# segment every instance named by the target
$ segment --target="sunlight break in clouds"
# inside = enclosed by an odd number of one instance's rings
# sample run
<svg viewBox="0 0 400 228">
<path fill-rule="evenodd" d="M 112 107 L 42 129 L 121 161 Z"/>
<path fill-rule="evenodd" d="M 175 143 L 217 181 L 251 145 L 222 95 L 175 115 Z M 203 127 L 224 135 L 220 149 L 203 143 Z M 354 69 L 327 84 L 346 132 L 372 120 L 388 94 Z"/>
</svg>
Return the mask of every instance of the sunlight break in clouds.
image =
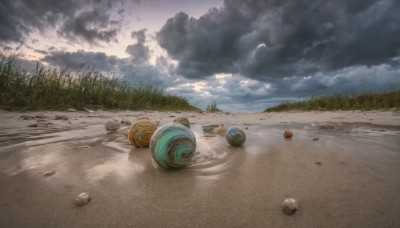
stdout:
<svg viewBox="0 0 400 228">
<path fill-rule="evenodd" d="M 316 94 L 327 95 L 337 92 L 350 93 L 364 91 L 377 91 L 400 86 L 400 42 L 400 2 L 396 0 L 378 0 L 374 1 L 356 0 L 321 1 L 303 0 L 263 1 L 219 0 L 189 1 L 173 0 L 127 1 L 92 0 L 88 1 L 68 0 L 51 1 L 5 0 L 0 3 L 0 20 L 5 33 L 0 33 L 0 47 L 5 55 L 11 55 L 18 48 L 17 56 L 25 70 L 30 71 L 39 62 L 50 67 L 67 67 L 70 71 L 78 70 L 82 64 L 106 72 L 115 73 L 115 77 L 124 78 L 130 82 L 143 81 L 180 96 L 186 97 L 192 105 L 204 108 L 213 99 L 217 100 L 218 106 L 225 111 L 262 111 L 266 108 L 284 102 L 302 99 Z"/>
</svg>

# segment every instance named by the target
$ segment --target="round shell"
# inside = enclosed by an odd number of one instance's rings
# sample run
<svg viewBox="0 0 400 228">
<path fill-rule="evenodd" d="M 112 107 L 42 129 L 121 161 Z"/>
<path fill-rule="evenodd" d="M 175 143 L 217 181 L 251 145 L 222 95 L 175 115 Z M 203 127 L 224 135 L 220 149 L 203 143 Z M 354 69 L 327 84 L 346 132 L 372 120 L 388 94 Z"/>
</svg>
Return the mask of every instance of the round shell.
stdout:
<svg viewBox="0 0 400 228">
<path fill-rule="evenodd" d="M 283 138 L 289 139 L 293 137 L 293 133 L 290 131 L 286 130 L 283 135 L 285 137 Z"/>
<path fill-rule="evenodd" d="M 106 121 L 105 125 L 105 129 L 108 131 L 117 131 L 120 127 L 120 123 L 117 118 L 113 118 L 111 119 Z"/>
<path fill-rule="evenodd" d="M 129 131 L 128 136 L 130 143 L 136 147 L 137 148 L 148 147 L 149 145 L 150 140 L 154 132 L 156 131 L 157 127 L 155 123 L 149 120 L 144 119 L 136 121 L 134 124 L 132 124 Z"/>
<path fill-rule="evenodd" d="M 246 140 L 246 136 L 243 130 L 238 127 L 232 127 L 228 129 L 225 136 L 228 143 L 233 146 L 240 146 L 244 144 Z"/>
<path fill-rule="evenodd" d="M 189 118 L 183 117 L 178 117 L 172 121 L 175 123 L 179 123 L 189 128 L 190 128 L 190 123 L 188 119 Z"/>
<path fill-rule="evenodd" d="M 169 123 L 164 125 L 158 129 L 153 135 L 150 141 L 150 148 L 151 154 L 153 158 L 161 167 L 166 168 L 183 168 L 190 163 L 196 149 L 196 139 L 194 135 L 190 129 L 180 124 L 173 123 Z"/>
<path fill-rule="evenodd" d="M 85 192 L 84 192 L 79 195 L 78 196 L 75 200 L 75 204 L 78 206 L 82 206 L 90 202 L 91 200 L 91 198 L 89 194 Z"/>
<path fill-rule="evenodd" d="M 290 215 L 294 214 L 297 210 L 299 206 L 297 201 L 295 199 L 291 198 L 286 198 L 282 203 L 281 207 L 284 213 L 288 215 Z"/>
</svg>

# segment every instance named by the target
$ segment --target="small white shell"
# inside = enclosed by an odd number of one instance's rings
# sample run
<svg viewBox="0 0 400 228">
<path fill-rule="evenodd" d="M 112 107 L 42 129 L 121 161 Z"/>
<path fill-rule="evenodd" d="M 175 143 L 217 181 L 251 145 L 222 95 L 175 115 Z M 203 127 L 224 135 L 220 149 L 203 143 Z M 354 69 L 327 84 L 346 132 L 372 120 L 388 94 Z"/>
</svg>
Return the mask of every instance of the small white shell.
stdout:
<svg viewBox="0 0 400 228">
<path fill-rule="evenodd" d="M 282 203 L 282 208 L 284 213 L 288 215 L 291 215 L 295 213 L 298 208 L 298 203 L 295 199 L 291 198 L 286 198 Z"/>
<path fill-rule="evenodd" d="M 86 204 L 90 202 L 91 200 L 91 198 L 89 194 L 84 192 L 79 195 L 78 196 L 75 201 L 75 203 L 77 206 L 81 206 Z"/>
</svg>

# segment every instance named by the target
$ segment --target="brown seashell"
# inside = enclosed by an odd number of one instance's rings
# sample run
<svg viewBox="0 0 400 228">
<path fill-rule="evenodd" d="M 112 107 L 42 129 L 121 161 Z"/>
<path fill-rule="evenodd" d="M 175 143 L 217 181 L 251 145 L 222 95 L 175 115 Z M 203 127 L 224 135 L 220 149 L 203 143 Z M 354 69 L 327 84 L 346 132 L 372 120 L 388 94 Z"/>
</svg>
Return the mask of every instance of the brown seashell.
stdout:
<svg viewBox="0 0 400 228">
<path fill-rule="evenodd" d="M 150 140 L 154 132 L 156 131 L 157 127 L 155 123 L 153 121 L 145 119 L 144 119 L 136 121 L 134 124 L 131 125 L 128 135 L 128 138 L 131 144 L 135 146 L 137 148 L 148 147 L 150 142 Z"/>
<path fill-rule="evenodd" d="M 315 141 L 320 139 L 319 138 L 319 137 L 314 136 L 314 137 L 311 139 Z"/>
<path fill-rule="evenodd" d="M 283 135 L 283 137 L 289 139 L 293 137 L 293 133 L 290 131 L 286 130 Z"/>
</svg>

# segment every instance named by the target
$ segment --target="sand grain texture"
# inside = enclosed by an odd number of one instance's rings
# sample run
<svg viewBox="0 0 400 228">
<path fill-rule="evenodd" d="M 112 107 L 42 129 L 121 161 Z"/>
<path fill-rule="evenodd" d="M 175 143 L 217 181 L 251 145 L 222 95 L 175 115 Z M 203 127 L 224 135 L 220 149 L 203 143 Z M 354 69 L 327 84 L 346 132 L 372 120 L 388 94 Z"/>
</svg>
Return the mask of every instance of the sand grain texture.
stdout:
<svg viewBox="0 0 400 228">
<path fill-rule="evenodd" d="M 398 113 L 389 111 L 359 112 L 313 112 L 232 114 L 217 113 L 133 112 L 27 112 L 23 113 L 0 111 L 0 214 L 0 227 L 130 227 L 368 227 L 400 227 L 400 117 Z M 167 170 L 160 167 L 153 161 L 148 148 L 135 148 L 129 142 L 127 134 L 130 126 L 122 126 L 118 131 L 110 133 L 104 129 L 105 120 L 115 117 L 134 122 L 142 116 L 147 116 L 152 120 L 159 120 L 160 124 L 171 123 L 176 116 L 188 117 L 197 142 L 197 148 L 190 166 L 181 170 Z M 224 137 L 218 135 L 215 128 L 215 137 L 205 137 L 201 126 L 208 125 L 217 125 L 222 123 L 228 128 L 237 125 L 245 131 L 247 140 L 243 147 L 232 147 L 227 144 Z M 287 216 L 281 209 L 282 201 L 289 197 L 298 200 L 301 205 L 294 215 Z M 95 200 L 82 207 L 77 207 L 73 202 L 80 192 L 88 192 Z M 26 127 L 37 122 L 37 115 L 51 124 L 34 128 Z M 288 129 L 296 136 L 289 140 L 284 140 L 281 133 Z M 43 177 L 43 171 L 54 170 L 57 174 L 47 178 Z M 319 129 L 322 124 L 332 124 L 336 129 Z M 317 141 L 310 140 L 316 135 L 321 139 Z M 55 116 L 66 116 L 60 119 Z"/>
</svg>

